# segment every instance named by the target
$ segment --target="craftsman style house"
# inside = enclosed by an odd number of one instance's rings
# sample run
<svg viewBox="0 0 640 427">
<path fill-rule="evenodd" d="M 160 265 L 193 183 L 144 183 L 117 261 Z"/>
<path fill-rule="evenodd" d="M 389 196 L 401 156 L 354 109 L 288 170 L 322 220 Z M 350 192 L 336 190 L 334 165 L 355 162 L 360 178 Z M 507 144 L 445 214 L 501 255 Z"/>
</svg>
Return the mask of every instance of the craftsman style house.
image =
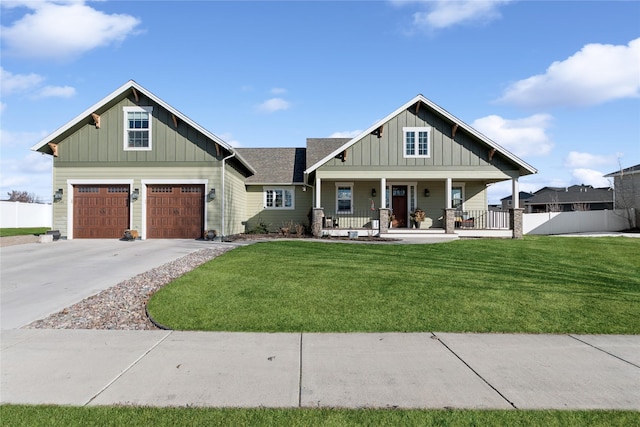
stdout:
<svg viewBox="0 0 640 427">
<path fill-rule="evenodd" d="M 265 224 L 273 231 L 288 223 L 309 225 L 315 235 L 352 232 L 383 234 L 394 228 L 408 229 L 413 225 L 422 229 L 451 233 L 461 230 L 510 229 L 515 237 L 521 236 L 521 211 L 518 207 L 518 177 L 537 172 L 534 168 L 420 94 L 354 138 L 309 138 L 303 148 L 234 148 L 169 105 L 134 81 L 129 81 L 31 148 L 53 156 L 53 182 L 54 194 L 53 227 L 69 238 L 120 238 L 127 229 L 137 230 L 141 238 L 198 238 L 207 230 L 216 230 L 219 235 L 237 234 Z M 515 199 L 510 213 L 487 211 L 487 187 L 493 183 L 511 179 Z"/>
</svg>

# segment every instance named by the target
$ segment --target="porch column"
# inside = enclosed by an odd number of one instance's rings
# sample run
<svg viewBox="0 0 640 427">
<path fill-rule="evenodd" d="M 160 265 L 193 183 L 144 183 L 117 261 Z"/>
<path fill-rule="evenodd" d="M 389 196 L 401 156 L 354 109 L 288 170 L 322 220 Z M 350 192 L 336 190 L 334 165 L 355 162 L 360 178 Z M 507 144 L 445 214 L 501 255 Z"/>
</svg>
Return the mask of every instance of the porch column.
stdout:
<svg viewBox="0 0 640 427">
<path fill-rule="evenodd" d="M 445 234 L 454 234 L 455 232 L 455 209 L 451 208 L 448 208 L 444 209 L 444 219 L 443 217 L 444 224 Z"/>
<path fill-rule="evenodd" d="M 380 196 L 381 194 L 380 201 L 380 208 L 386 208 L 386 178 L 381 178 L 380 185 Z"/>
<path fill-rule="evenodd" d="M 379 235 L 381 235 L 387 233 L 389 228 L 390 214 L 390 209 L 386 208 L 380 208 L 379 211 Z"/>
<path fill-rule="evenodd" d="M 515 208 L 520 208 L 519 203 L 519 186 L 518 177 L 516 177 L 512 179 L 512 207 Z"/>
<path fill-rule="evenodd" d="M 510 209 L 510 227 L 512 230 L 512 239 L 523 239 L 523 209 L 519 208 Z"/>
<path fill-rule="evenodd" d="M 314 208 L 312 212 L 312 222 L 311 226 L 313 237 L 322 237 L 322 232 L 324 216 L 324 208 Z"/>
<path fill-rule="evenodd" d="M 316 177 L 315 190 L 315 208 L 321 208 L 321 179 L 318 177 Z"/>
<path fill-rule="evenodd" d="M 452 190 L 452 181 L 451 177 L 446 179 L 445 198 L 446 202 L 445 207 L 447 209 L 451 209 L 452 207 L 452 194 L 451 196 Z"/>
</svg>

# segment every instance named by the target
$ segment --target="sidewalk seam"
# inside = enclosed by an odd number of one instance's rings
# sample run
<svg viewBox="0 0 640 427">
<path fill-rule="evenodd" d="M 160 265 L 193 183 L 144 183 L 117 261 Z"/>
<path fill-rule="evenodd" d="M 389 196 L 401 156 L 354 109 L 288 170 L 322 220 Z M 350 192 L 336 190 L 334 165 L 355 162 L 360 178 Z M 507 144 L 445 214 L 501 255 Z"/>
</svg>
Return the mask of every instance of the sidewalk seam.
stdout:
<svg viewBox="0 0 640 427">
<path fill-rule="evenodd" d="M 582 343 L 587 345 L 608 355 L 620 360 L 637 368 L 640 368 L 640 366 L 623 358 L 612 353 L 588 342 L 574 336 L 570 334 L 568 334 L 568 336 Z"/>
<path fill-rule="evenodd" d="M 120 378 L 132 368 L 152 351 L 171 335 L 174 331 L 168 331 L 168 333 L 148 349 L 133 362 L 127 367 L 123 370 L 92 397 L 88 401 L 81 406 L 84 407 L 88 405 L 106 390 Z"/>
<path fill-rule="evenodd" d="M 483 377 L 464 360 L 455 352 L 439 337 L 433 332 L 431 332 L 434 337 L 450 352 L 457 358 L 466 366 L 479 378 L 492 389 L 509 404 L 515 409 L 520 409 L 503 394 Z"/>
<path fill-rule="evenodd" d="M 298 398 L 298 408 L 301 408 L 302 406 L 301 402 L 302 398 L 302 372 L 303 354 L 302 356 L 303 348 L 303 344 L 302 342 L 303 338 L 303 334 L 301 331 L 300 335 L 299 356 L 299 377 Z"/>
</svg>

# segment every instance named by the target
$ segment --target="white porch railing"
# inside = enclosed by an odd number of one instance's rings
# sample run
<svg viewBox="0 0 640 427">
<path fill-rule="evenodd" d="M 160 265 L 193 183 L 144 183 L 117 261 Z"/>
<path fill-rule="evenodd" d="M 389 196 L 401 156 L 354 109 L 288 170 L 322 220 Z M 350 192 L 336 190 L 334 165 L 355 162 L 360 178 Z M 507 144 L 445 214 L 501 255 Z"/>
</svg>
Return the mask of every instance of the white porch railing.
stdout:
<svg viewBox="0 0 640 427">
<path fill-rule="evenodd" d="M 510 227 L 510 213 L 506 211 L 474 210 L 464 210 L 455 213 L 455 229 L 462 229 L 489 230 L 508 230 Z"/>
</svg>

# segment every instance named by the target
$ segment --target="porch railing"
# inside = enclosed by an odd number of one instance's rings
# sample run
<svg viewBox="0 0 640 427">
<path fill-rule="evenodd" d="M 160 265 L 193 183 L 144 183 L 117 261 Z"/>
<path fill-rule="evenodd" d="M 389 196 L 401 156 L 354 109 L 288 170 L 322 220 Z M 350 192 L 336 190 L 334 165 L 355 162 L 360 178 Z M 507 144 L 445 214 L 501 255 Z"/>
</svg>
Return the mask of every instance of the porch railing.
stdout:
<svg viewBox="0 0 640 427">
<path fill-rule="evenodd" d="M 355 210 L 351 213 L 339 212 L 327 213 L 325 214 L 324 223 L 324 228 L 349 229 L 378 229 L 379 222 L 378 221 L 378 211 L 364 210 Z"/>
<path fill-rule="evenodd" d="M 510 213 L 507 211 L 470 210 L 468 210 L 455 212 L 455 228 L 460 229 L 474 229 L 478 230 L 493 229 L 510 229 Z"/>
</svg>

